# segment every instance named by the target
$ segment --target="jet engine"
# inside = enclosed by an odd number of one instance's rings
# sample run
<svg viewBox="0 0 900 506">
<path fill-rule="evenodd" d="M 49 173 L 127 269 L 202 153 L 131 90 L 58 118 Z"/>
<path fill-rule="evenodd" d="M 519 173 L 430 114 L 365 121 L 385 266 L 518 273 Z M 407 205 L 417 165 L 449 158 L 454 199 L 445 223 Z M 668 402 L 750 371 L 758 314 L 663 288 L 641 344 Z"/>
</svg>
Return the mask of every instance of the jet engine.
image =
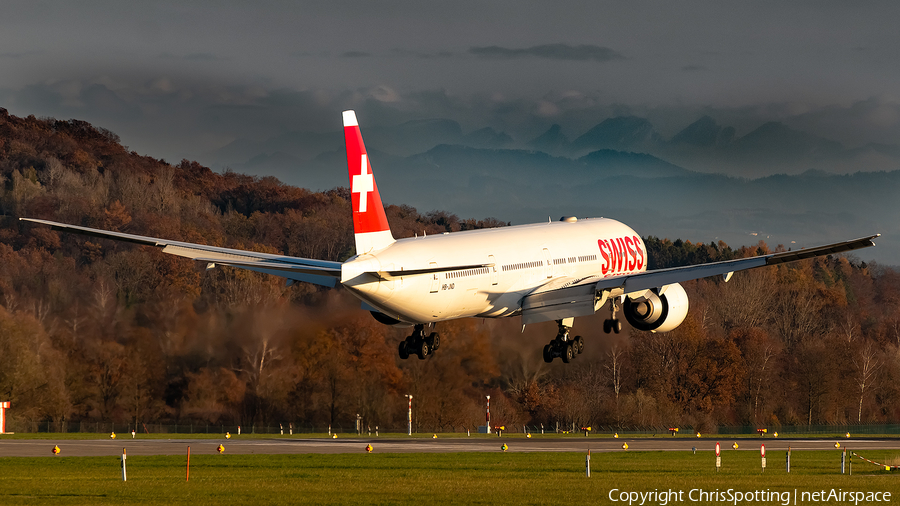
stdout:
<svg viewBox="0 0 900 506">
<path fill-rule="evenodd" d="M 623 312 L 626 319 L 633 328 L 643 331 L 666 332 L 673 330 L 683 322 L 687 314 L 689 304 L 687 295 L 683 287 L 678 282 L 663 287 L 658 293 L 650 289 L 640 296 L 634 298 L 626 297 L 623 306 Z"/>
<path fill-rule="evenodd" d="M 394 318 L 384 313 L 377 311 L 370 311 L 370 312 L 375 320 L 385 325 L 399 327 L 409 327 L 412 325 L 410 324 Z"/>
</svg>

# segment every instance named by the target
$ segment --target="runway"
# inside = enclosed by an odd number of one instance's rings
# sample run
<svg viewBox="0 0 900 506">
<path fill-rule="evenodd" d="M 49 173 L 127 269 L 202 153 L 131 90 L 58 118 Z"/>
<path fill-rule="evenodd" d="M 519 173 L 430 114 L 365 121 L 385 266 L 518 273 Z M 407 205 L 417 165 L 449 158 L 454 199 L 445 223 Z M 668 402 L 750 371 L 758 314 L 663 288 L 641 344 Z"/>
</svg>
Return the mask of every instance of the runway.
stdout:
<svg viewBox="0 0 900 506">
<path fill-rule="evenodd" d="M 364 452 L 367 444 L 372 444 L 376 453 L 439 453 L 462 452 L 495 452 L 506 442 L 509 452 L 602 452 L 622 451 L 623 442 L 628 444 L 628 451 L 686 451 L 713 452 L 717 440 L 710 438 L 695 440 L 684 438 L 621 438 L 617 439 L 593 437 L 542 438 L 504 437 L 491 438 L 479 437 L 438 437 L 438 439 L 350 437 L 336 439 L 304 438 L 239 439 L 193 439 L 187 438 L 167 439 L 29 440 L 18 439 L 4 440 L 0 435 L 0 457 L 53 457 L 51 450 L 55 444 L 60 446 L 62 456 L 118 456 L 126 447 L 128 455 L 142 456 L 159 455 L 183 455 L 189 445 L 193 454 L 215 454 L 217 445 L 223 444 L 227 454 L 327 454 Z M 718 439 L 722 452 L 743 451 L 759 452 L 761 444 L 765 444 L 767 452 L 785 451 L 790 447 L 794 450 L 835 450 L 835 442 L 853 450 L 878 449 L 900 449 L 900 439 L 891 438 L 829 439 L 777 439 L 771 438 L 731 439 L 723 437 Z M 739 450 L 732 449 L 733 442 L 738 442 Z"/>
</svg>

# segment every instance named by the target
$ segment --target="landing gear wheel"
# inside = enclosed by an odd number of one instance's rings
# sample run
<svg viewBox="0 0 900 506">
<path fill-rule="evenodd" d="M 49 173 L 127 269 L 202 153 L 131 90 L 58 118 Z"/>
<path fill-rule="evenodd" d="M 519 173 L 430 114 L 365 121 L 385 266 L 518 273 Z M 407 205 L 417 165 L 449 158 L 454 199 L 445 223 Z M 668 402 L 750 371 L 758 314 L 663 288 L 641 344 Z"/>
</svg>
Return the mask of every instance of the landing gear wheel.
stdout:
<svg viewBox="0 0 900 506">
<path fill-rule="evenodd" d="M 552 347 L 550 344 L 548 344 L 544 346 L 543 351 L 543 358 L 546 363 L 552 363 L 553 360 Z"/>
<path fill-rule="evenodd" d="M 427 341 L 429 344 L 432 352 L 437 351 L 440 346 L 440 337 L 438 333 L 432 332 L 428 337 Z"/>
<path fill-rule="evenodd" d="M 609 334 L 611 331 L 611 320 L 607 319 L 608 320 L 604 320 L 603 327 L 603 329 L 604 333 Z"/>
<path fill-rule="evenodd" d="M 577 354 L 579 354 L 583 353 L 584 345 L 584 341 L 582 337 L 580 336 L 576 336 L 574 340 L 573 345 L 577 352 Z"/>
<path fill-rule="evenodd" d="M 562 355 L 562 359 L 564 363 L 569 363 L 574 357 L 576 353 L 572 344 L 570 343 L 563 343 Z"/>
<path fill-rule="evenodd" d="M 423 360 L 431 354 L 431 348 L 425 339 L 423 339 L 417 342 L 417 348 L 416 352 L 420 360 Z"/>
<path fill-rule="evenodd" d="M 617 320 L 611 320 L 611 327 L 615 334 L 619 334 L 620 333 L 622 329 L 622 325 L 621 321 L 616 319 Z"/>
<path fill-rule="evenodd" d="M 410 355 L 407 345 L 407 340 L 406 342 L 405 340 L 400 342 L 399 347 L 399 355 L 402 360 L 405 360 L 409 358 L 409 353 Z"/>
</svg>

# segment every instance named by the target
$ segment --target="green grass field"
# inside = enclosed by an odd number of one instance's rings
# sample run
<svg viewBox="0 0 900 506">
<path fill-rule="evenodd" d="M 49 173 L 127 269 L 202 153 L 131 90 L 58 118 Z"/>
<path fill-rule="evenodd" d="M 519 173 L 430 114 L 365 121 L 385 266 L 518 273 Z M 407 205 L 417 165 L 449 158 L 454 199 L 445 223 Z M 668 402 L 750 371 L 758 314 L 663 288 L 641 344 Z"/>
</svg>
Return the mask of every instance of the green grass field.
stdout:
<svg viewBox="0 0 900 506">
<path fill-rule="evenodd" d="M 892 492 L 894 501 L 900 499 L 900 474 L 887 472 L 872 465 L 854 461 L 854 476 L 840 475 L 839 451 L 792 452 L 792 473 L 785 473 L 783 452 L 770 453 L 766 473 L 761 472 L 759 455 L 754 452 L 724 452 L 722 470 L 716 473 L 714 457 L 708 452 L 695 455 L 689 452 L 628 452 L 592 454 L 592 478 L 584 476 L 584 453 L 497 453 L 285 455 L 198 455 L 191 458 L 191 481 L 185 482 L 185 457 L 129 457 L 127 482 L 122 482 L 119 457 L 0 458 L 0 504 L 137 504 L 146 505 L 199 504 L 436 504 L 608 504 L 611 490 L 644 492 L 669 489 L 684 491 L 682 504 L 689 504 L 689 490 L 782 491 L 844 490 Z M 873 451 L 864 456 L 874 460 L 898 458 L 898 451 Z"/>
</svg>

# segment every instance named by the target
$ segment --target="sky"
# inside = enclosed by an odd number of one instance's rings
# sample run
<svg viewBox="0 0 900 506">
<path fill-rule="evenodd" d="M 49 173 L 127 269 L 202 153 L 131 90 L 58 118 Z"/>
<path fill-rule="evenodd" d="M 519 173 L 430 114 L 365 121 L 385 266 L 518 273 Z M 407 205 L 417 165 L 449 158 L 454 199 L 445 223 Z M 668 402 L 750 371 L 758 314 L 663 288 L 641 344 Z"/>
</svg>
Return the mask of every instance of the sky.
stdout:
<svg viewBox="0 0 900 506">
<path fill-rule="evenodd" d="M 360 120 L 382 125 L 426 117 L 450 117 L 469 129 L 492 126 L 522 137 L 536 135 L 556 121 L 574 137 L 608 116 L 627 113 L 649 117 L 664 136 L 673 134 L 706 112 L 745 133 L 766 120 L 806 117 L 817 133 L 853 146 L 871 142 L 893 143 L 900 134 L 900 29 L 900 4 L 893 1 L 604 1 L 462 0 L 447 2 L 344 0 L 328 1 L 122 1 L 6 0 L 0 20 L 0 105 L 14 114 L 85 119 L 116 132 L 133 151 L 170 160 L 197 158 L 238 138 L 263 138 L 286 130 L 323 131 L 338 129 L 341 109 L 355 107 L 372 112 Z"/>
<path fill-rule="evenodd" d="M 228 145 L 264 145 L 267 140 L 299 132 L 339 132 L 342 109 L 356 109 L 363 129 L 396 126 L 411 120 L 446 118 L 457 122 L 465 133 L 488 127 L 507 133 L 522 146 L 557 123 L 571 140 L 608 118 L 626 115 L 644 117 L 666 140 L 705 114 L 743 135 L 770 121 L 782 121 L 791 128 L 839 142 L 848 149 L 874 144 L 900 146 L 900 2 L 893 0 L 862 1 L 600 0 L 515 1 L 461 0 L 450 2 L 347 0 L 318 1 L 242 0 L 199 1 L 5 0 L 0 15 L 0 105 L 13 115 L 81 119 L 115 132 L 131 150 L 175 163 L 186 158 L 222 171 L 221 154 Z M 900 242 L 888 259 L 900 262 Z M 447 209 L 467 218 L 467 209 Z M 679 231 L 649 230 L 661 236 Z M 517 222 L 518 216 L 496 216 Z"/>
</svg>

